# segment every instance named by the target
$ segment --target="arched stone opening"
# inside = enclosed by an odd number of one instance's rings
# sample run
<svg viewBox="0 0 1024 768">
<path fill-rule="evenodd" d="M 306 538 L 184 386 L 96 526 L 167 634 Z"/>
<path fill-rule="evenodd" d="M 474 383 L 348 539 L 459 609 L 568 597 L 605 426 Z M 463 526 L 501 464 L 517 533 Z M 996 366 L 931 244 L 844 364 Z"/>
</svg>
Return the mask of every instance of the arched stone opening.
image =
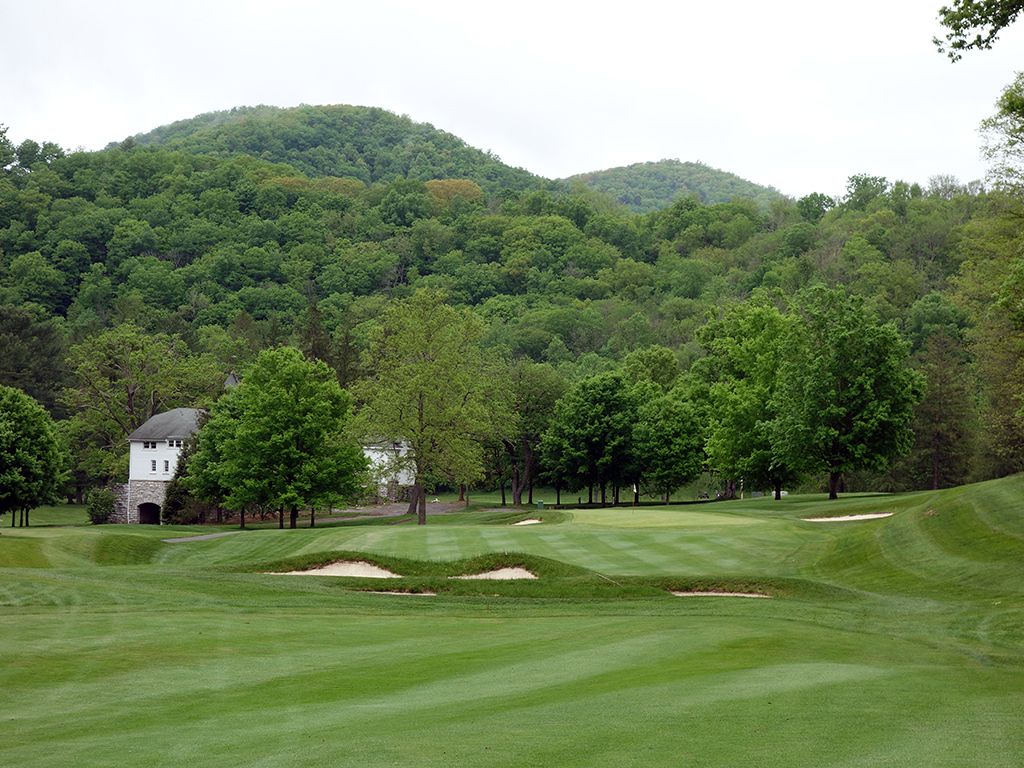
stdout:
<svg viewBox="0 0 1024 768">
<path fill-rule="evenodd" d="M 160 525 L 160 512 L 161 508 L 158 504 L 146 502 L 138 505 L 138 519 L 140 524 Z"/>
</svg>

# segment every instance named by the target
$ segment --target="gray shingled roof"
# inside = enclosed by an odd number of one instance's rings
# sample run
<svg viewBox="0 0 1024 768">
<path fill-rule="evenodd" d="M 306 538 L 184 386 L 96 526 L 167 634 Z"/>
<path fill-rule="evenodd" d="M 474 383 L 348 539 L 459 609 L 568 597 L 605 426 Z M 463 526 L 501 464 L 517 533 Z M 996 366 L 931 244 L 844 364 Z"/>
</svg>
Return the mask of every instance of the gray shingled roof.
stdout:
<svg viewBox="0 0 1024 768">
<path fill-rule="evenodd" d="M 199 419 L 204 413 L 203 409 L 189 408 L 176 408 L 153 416 L 128 436 L 129 441 L 148 440 L 158 440 L 171 438 L 180 439 L 188 438 L 197 432 Z"/>
</svg>

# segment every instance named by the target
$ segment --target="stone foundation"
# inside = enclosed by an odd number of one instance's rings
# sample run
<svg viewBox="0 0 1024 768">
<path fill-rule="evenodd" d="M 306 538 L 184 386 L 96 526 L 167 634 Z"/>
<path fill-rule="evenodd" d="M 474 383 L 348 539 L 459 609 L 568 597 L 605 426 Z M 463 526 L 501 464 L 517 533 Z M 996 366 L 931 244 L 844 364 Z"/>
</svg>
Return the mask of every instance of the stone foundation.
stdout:
<svg viewBox="0 0 1024 768">
<path fill-rule="evenodd" d="M 163 481 L 132 480 L 128 483 L 112 487 L 115 493 L 114 511 L 110 519 L 109 523 L 124 524 L 129 523 L 136 524 L 140 522 L 139 515 L 139 505 L 146 503 L 155 504 L 162 508 L 165 500 L 167 483 Z"/>
<path fill-rule="evenodd" d="M 108 522 L 112 524 L 123 524 L 127 522 L 127 484 L 116 484 L 108 486 L 115 495 L 113 512 Z"/>
<path fill-rule="evenodd" d="M 379 487 L 380 495 L 385 502 L 408 502 L 411 497 L 412 487 L 407 485 L 400 485 L 397 481 L 393 481 Z"/>
</svg>

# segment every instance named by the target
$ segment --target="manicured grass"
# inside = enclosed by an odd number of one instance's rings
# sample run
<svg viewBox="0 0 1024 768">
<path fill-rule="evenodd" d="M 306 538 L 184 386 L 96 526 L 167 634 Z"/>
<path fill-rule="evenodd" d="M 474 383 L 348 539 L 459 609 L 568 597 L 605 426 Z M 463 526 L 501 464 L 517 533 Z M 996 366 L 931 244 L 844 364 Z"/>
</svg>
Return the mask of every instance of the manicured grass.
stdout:
<svg viewBox="0 0 1024 768">
<path fill-rule="evenodd" d="M 0 766 L 309 766 L 836 766 L 1019 766 L 1024 758 L 1024 477 L 935 493 L 850 497 L 834 503 L 815 496 L 617 510 L 460 512 L 431 519 L 429 526 L 345 524 L 316 529 L 247 531 L 212 540 L 170 544 L 161 541 L 196 529 L 105 526 L 0 529 Z M 357 558 L 375 561 L 403 575 L 395 580 L 272 575 L 263 571 Z M 507 583 L 450 580 L 448 576 L 512 564 L 528 566 L 540 579 Z M 768 591 L 773 599 L 672 597 L 669 588 Z M 894 511 L 889 519 L 844 523 L 808 523 L 802 517 Z M 366 589 L 436 590 L 437 597 L 369 594 Z M 513 521 L 537 515 L 542 525 L 512 526 Z"/>
<path fill-rule="evenodd" d="M 90 524 L 85 505 L 67 504 L 53 506 L 42 506 L 30 511 L 30 526 L 52 526 L 56 525 L 63 526 L 86 525 Z M 10 515 L 5 514 L 0 520 L 0 535 L 11 526 Z"/>
</svg>

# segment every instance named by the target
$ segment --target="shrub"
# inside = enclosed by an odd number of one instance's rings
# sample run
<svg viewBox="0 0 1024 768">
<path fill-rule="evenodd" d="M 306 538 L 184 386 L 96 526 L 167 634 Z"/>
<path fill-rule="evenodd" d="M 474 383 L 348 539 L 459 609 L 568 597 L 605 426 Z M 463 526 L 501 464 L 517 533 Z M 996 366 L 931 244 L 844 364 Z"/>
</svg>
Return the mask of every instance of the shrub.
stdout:
<svg viewBox="0 0 1024 768">
<path fill-rule="evenodd" d="M 169 524 L 188 525 L 200 523 L 205 523 L 206 517 L 211 505 L 206 504 L 194 497 L 180 477 L 176 475 L 168 484 L 164 502 L 161 513 L 163 524 Z"/>
<path fill-rule="evenodd" d="M 89 492 L 87 499 L 87 513 L 93 525 L 107 524 L 114 511 L 115 496 L 114 492 L 106 488 L 98 488 Z"/>
</svg>

